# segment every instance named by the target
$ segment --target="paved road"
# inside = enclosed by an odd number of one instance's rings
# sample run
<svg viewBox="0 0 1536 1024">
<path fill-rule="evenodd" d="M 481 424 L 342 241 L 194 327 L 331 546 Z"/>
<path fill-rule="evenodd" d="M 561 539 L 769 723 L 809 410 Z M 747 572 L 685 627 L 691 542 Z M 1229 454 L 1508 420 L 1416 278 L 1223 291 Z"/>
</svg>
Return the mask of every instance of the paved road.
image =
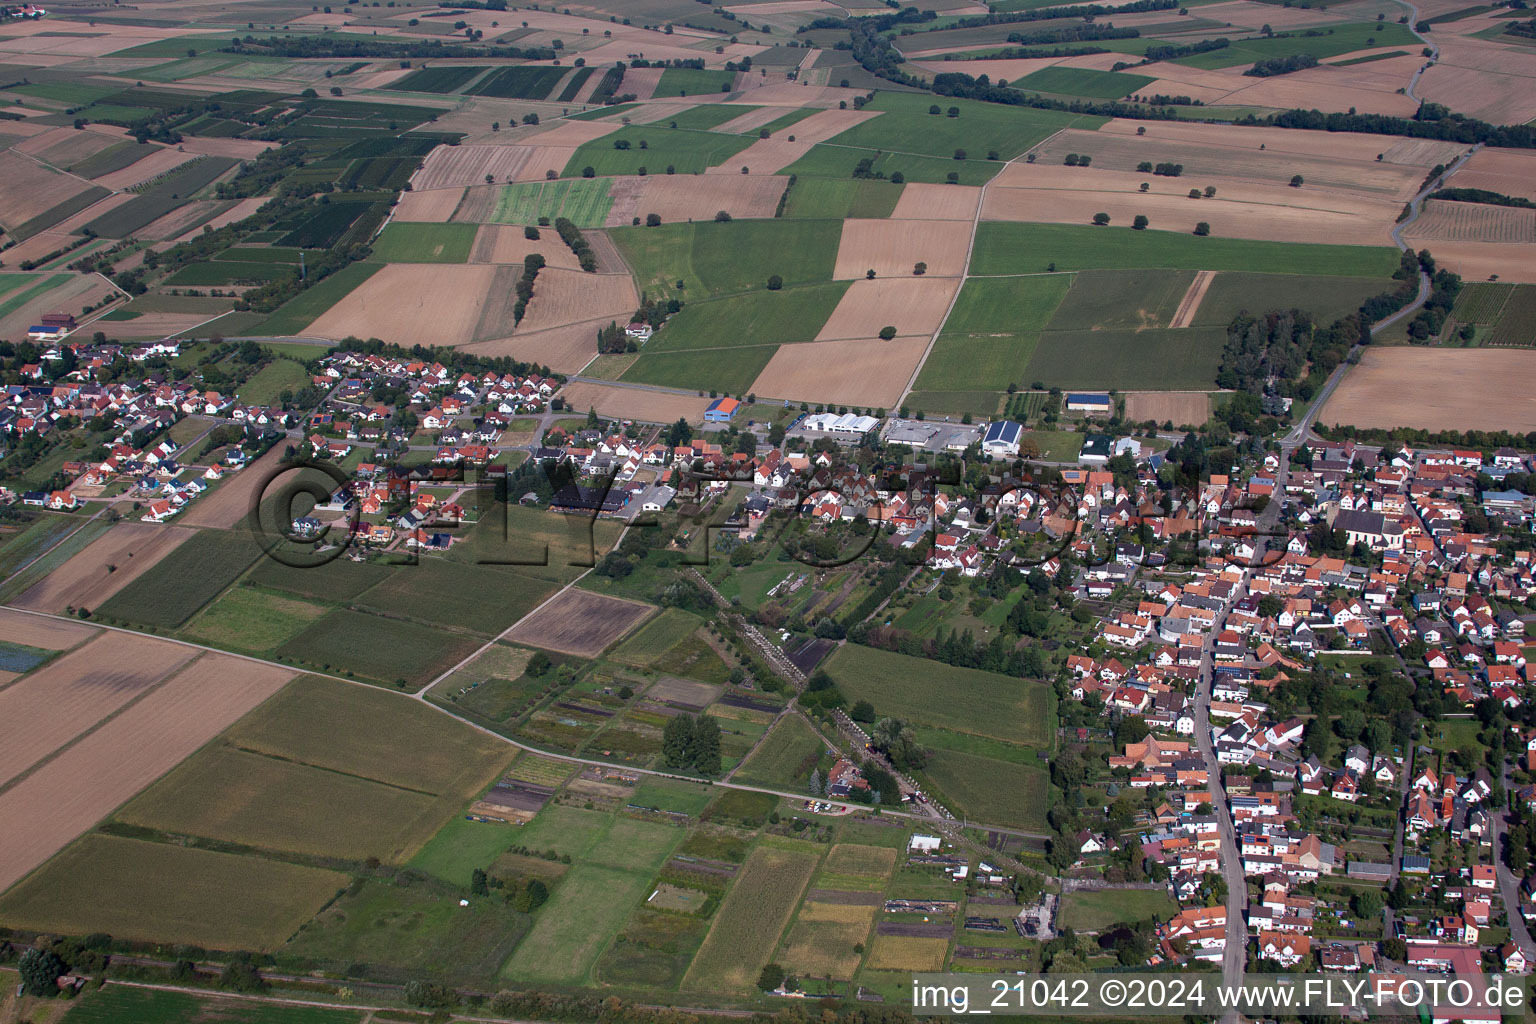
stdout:
<svg viewBox="0 0 1536 1024">
<path fill-rule="evenodd" d="M 1520 881 L 1504 861 L 1503 852 L 1507 834 L 1507 812 L 1502 808 L 1492 815 L 1494 832 L 1493 846 L 1496 871 L 1500 891 L 1505 906 L 1511 937 L 1530 963 L 1536 956 L 1536 944 L 1533 940 L 1524 918 L 1520 912 L 1519 889 Z M 1510 790 L 1507 763 L 1501 767 L 1501 781 L 1507 795 Z"/>
</svg>

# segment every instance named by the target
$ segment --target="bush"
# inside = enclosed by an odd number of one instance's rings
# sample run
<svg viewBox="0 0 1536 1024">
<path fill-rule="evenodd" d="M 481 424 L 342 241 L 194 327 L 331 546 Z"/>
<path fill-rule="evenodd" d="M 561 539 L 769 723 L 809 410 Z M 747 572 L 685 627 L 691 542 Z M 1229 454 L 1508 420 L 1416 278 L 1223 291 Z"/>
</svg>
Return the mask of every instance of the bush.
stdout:
<svg viewBox="0 0 1536 1024">
<path fill-rule="evenodd" d="M 888 325 L 881 328 L 879 332 L 879 337 L 883 340 L 890 341 L 896 336 L 897 330 L 895 326 Z"/>
</svg>

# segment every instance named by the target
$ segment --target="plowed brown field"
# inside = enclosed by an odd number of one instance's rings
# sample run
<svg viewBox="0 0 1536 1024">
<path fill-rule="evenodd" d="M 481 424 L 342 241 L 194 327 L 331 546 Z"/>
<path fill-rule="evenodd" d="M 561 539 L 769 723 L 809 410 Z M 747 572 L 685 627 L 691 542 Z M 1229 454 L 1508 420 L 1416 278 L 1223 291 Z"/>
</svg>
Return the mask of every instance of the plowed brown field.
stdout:
<svg viewBox="0 0 1536 1024">
<path fill-rule="evenodd" d="M 1209 417 L 1210 402 L 1208 394 L 1203 392 L 1127 392 L 1126 397 L 1126 420 L 1136 422 L 1155 420 L 1160 424 L 1170 420 L 1176 428 L 1186 425 L 1202 426 Z"/>
<path fill-rule="evenodd" d="M 864 278 L 868 269 L 873 269 L 879 277 L 914 277 L 914 263 L 926 262 L 926 275 L 933 277 L 957 276 L 963 273 L 972 232 L 971 221 L 944 220 L 848 219 L 844 221 L 833 277 L 839 279 Z"/>
<path fill-rule="evenodd" d="M 699 423 L 709 400 L 690 394 L 680 394 L 579 381 L 567 385 L 562 393 L 571 409 L 592 409 L 603 415 L 618 418 L 630 418 L 651 423 L 672 423 L 680 418 Z"/>
<path fill-rule="evenodd" d="M 930 335 L 938 329 L 956 292 L 958 281 L 954 279 L 914 277 L 909 274 L 904 278 L 891 277 L 854 281 L 816 337 L 817 341 L 852 339 L 874 339 L 883 326 L 895 326 L 898 336 Z"/>
<path fill-rule="evenodd" d="M 506 638 L 515 642 L 588 658 L 595 657 L 655 611 L 654 606 L 572 588 L 565 591 L 519 621 L 507 633 Z"/>
<path fill-rule="evenodd" d="M 399 203 L 394 212 L 394 219 L 398 221 L 440 223 L 449 221 L 463 197 L 465 188 L 455 187 L 443 189 L 419 190 L 401 194 Z"/>
<path fill-rule="evenodd" d="M 0 816 L 9 826 L 0 832 L 0 891 L 6 889 L 292 679 L 293 671 L 224 655 L 207 654 L 152 692 L 43 764 L 0 796 Z M 86 669 L 94 673 L 114 670 L 126 660 L 109 645 L 92 645 L 97 661 Z M 126 634 L 112 633 L 108 638 L 119 643 Z"/>
<path fill-rule="evenodd" d="M 974 220 L 981 198 L 981 188 L 975 186 L 945 185 L 926 183 L 910 183 L 905 186 L 892 214 L 892 219 L 960 220 L 968 222 Z"/>
<path fill-rule="evenodd" d="M 99 632 L 96 628 L 79 623 L 29 614 L 0 607 L 0 634 L 12 642 L 49 650 L 67 650 Z"/>
<path fill-rule="evenodd" d="M 471 341 L 496 275 L 496 266 L 471 264 L 455 265 L 390 264 L 377 272 L 304 330 L 305 335 L 338 339 L 354 335 L 409 346 L 417 343 L 455 345 Z M 543 284 L 542 273 L 534 292 Z"/>
<path fill-rule="evenodd" d="M 760 396 L 873 408 L 896 406 L 931 337 L 927 335 L 894 338 L 889 342 L 877 339 L 821 342 L 782 345 L 752 385 L 752 391 Z"/>
<path fill-rule="evenodd" d="M 579 270 L 579 263 L 575 255 L 552 228 L 542 228 L 540 240 L 525 239 L 523 226 L 486 224 L 479 228 L 470 257 L 470 263 L 521 264 L 527 254 L 538 253 L 545 257 L 546 267 Z"/>
<path fill-rule="evenodd" d="M 194 531 L 180 527 L 138 522 L 121 522 L 28 590 L 16 601 L 17 607 L 60 614 L 70 607 L 94 608 L 128 585 L 191 536 Z"/>
<path fill-rule="evenodd" d="M 735 218 L 771 218 L 788 180 L 774 175 L 658 175 L 615 179 L 609 191 L 614 200 L 605 226 L 628 225 L 633 217 L 656 213 L 667 223 L 695 220 L 711 220 L 721 209 Z"/>
<path fill-rule="evenodd" d="M 1323 423 L 1382 428 L 1408 427 L 1432 430 L 1497 430 L 1524 432 L 1536 429 L 1536 350 L 1499 348 L 1451 349 L 1368 346 L 1359 365 L 1350 370 L 1319 415 Z"/>
<path fill-rule="evenodd" d="M 639 298 L 631 278 L 625 275 L 591 274 L 577 271 L 546 268 L 535 279 L 533 296 L 528 304 L 524 318 L 516 333 L 533 332 L 603 317 L 627 319 L 639 305 Z"/>
</svg>

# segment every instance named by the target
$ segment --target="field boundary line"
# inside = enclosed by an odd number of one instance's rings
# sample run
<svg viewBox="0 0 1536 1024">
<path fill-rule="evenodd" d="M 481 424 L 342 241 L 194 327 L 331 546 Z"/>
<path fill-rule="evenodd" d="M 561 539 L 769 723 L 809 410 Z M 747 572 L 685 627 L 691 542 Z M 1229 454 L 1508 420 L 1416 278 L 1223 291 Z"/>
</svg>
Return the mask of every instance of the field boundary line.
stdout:
<svg viewBox="0 0 1536 1024">
<path fill-rule="evenodd" d="M 904 405 L 914 392 L 917 381 L 959 299 L 970 274 L 976 240 L 988 191 L 994 181 L 1004 173 L 1006 169 L 1026 154 L 1046 145 L 1057 136 L 1068 130 L 1075 121 L 1075 117 L 1072 122 L 1004 163 L 1000 169 L 981 186 L 974 215 L 963 268 L 959 278 L 960 283 L 953 295 L 943 315 L 930 337 L 926 347 L 897 402 L 898 409 Z"/>
</svg>

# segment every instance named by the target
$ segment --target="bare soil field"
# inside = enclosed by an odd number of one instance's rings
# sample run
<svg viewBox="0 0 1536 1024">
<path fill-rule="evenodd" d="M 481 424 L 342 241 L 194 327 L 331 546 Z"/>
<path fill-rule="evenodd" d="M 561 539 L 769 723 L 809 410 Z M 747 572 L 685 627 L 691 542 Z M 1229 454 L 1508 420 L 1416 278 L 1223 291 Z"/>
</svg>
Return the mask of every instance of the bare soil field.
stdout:
<svg viewBox="0 0 1536 1024">
<path fill-rule="evenodd" d="M 1215 271 L 1201 270 L 1196 275 L 1187 290 L 1169 323 L 1170 328 L 1183 328 L 1191 326 L 1199 307 L 1215 276 Z"/>
<path fill-rule="evenodd" d="M 114 632 L 104 634 L 0 691 L 0 786 L 7 783 L 126 704 L 145 693 L 168 674 L 194 658 L 196 649 L 134 634 Z"/>
<path fill-rule="evenodd" d="M 1432 241 L 1471 241 L 1509 243 L 1523 243 L 1536 242 L 1536 210 L 1437 200 L 1428 200 L 1421 215 L 1405 234 L 1411 233 L 1414 238 Z M 1461 186 L 1459 173 L 1456 178 L 1456 186 Z"/>
<path fill-rule="evenodd" d="M 781 345 L 750 388 L 760 396 L 873 408 L 894 408 L 898 403 L 932 335 L 914 335 L 883 341 L 876 338 Z"/>
<path fill-rule="evenodd" d="M 1351 424 L 1359 427 L 1527 431 L 1536 429 L 1536 350 L 1500 348 L 1450 349 L 1407 347 L 1367 347 L 1360 364 L 1349 371 L 1319 416 L 1328 424 Z"/>
<path fill-rule="evenodd" d="M 215 230 L 253 215 L 269 200 L 263 196 L 244 199 L 208 220 L 174 239 L 177 243 L 189 240 L 202 232 L 204 226 Z"/>
<path fill-rule="evenodd" d="M 172 149 L 156 147 L 152 149 L 146 148 L 146 154 L 129 166 L 93 179 L 94 183 L 116 191 L 126 190 L 167 173 L 193 160 L 197 156 Z"/>
<path fill-rule="evenodd" d="M 487 174 L 492 174 L 498 182 L 515 180 L 532 155 L 531 148 L 517 145 L 461 145 L 456 147 L 439 146 L 428 155 L 422 167 L 412 179 L 413 191 L 422 191 L 482 184 Z"/>
<path fill-rule="evenodd" d="M 245 139 L 202 137 L 184 137 L 180 147 L 190 154 L 231 157 L 239 159 L 254 159 L 267 149 L 275 147 L 279 143 Z"/>
<path fill-rule="evenodd" d="M 194 502 L 182 518 L 184 526 L 229 529 L 238 526 L 251 511 L 256 496 L 268 478 L 278 467 L 282 458 L 282 447 L 274 447 L 258 460 L 222 482 L 210 493 Z"/>
<path fill-rule="evenodd" d="M 905 278 L 891 277 L 854 281 L 814 340 L 874 339 L 883 326 L 896 326 L 898 336 L 931 335 L 939 328 L 960 283 L 954 279 L 912 277 L 909 267 Z"/>
<path fill-rule="evenodd" d="M 664 223 L 712 219 L 722 209 L 735 218 L 772 218 L 788 179 L 766 174 L 732 175 L 719 174 L 695 175 L 653 175 L 642 178 L 618 178 L 610 188 L 610 195 L 618 191 L 606 221 L 606 226 L 630 225 L 632 217 L 657 213 Z"/>
<path fill-rule="evenodd" d="M 1324 64 L 1285 75 L 1266 77 L 1244 77 L 1241 68 L 1224 69 L 1206 74 L 1223 76 L 1228 84 L 1225 92 L 1215 96 L 1204 94 L 1198 97 L 1208 103 L 1288 108 L 1318 109 L 1327 112 L 1343 112 L 1353 107 L 1362 112 L 1407 117 L 1417 110 L 1416 102 L 1400 92 L 1423 62 L 1422 58 L 1409 56 L 1343 67 Z M 1157 74 L 1170 65 L 1156 65 L 1150 71 Z M 1160 92 L 1160 84 L 1148 87 L 1147 92 Z M 1210 89 L 1217 79 L 1211 77 L 1203 88 Z"/>
<path fill-rule="evenodd" d="M 629 109 L 620 114 L 597 119 L 615 125 L 620 124 L 626 118 L 633 124 L 642 125 L 655 123 L 672 118 L 699 105 L 699 99 L 666 99 L 644 103 L 638 107 Z"/>
<path fill-rule="evenodd" d="M 953 220 L 970 222 L 974 220 L 982 194 L 981 187 L 927 183 L 909 183 L 904 187 L 891 216 L 893 220 Z"/>
<path fill-rule="evenodd" d="M 445 189 L 415 190 L 400 195 L 399 203 L 394 212 L 394 220 L 408 222 L 446 223 L 451 218 L 464 196 L 463 186 Z"/>
<path fill-rule="evenodd" d="M 1478 188 L 1536 200 L 1536 155 L 1520 150 L 1485 148 L 1477 152 L 1454 176 L 1452 183 L 1455 187 Z"/>
<path fill-rule="evenodd" d="M 914 277 L 914 265 L 918 262 L 927 263 L 926 275 L 930 277 L 958 276 L 963 273 L 973 227 L 969 221 L 946 220 L 846 219 L 843 224 L 833 277 L 837 279 L 864 278 L 868 270 L 873 269 L 879 277 Z"/>
<path fill-rule="evenodd" d="M 627 319 L 639 305 L 639 296 L 629 275 L 590 274 L 579 271 L 548 268 L 540 272 L 534 283 L 534 292 L 519 328 L 519 332 L 532 332 L 602 317 Z"/>
<path fill-rule="evenodd" d="M 128 321 L 118 321 L 111 324 L 111 335 L 121 340 L 155 340 L 187 333 L 199 325 L 207 322 L 218 314 L 196 314 L 149 312 Z"/>
<path fill-rule="evenodd" d="M 958 71 L 975 76 L 986 75 L 994 82 L 1012 82 L 1043 69 L 1063 62 L 1062 58 L 986 59 L 968 60 L 962 63 L 939 60 L 922 60 L 926 56 L 940 56 L 950 51 L 941 48 L 915 51 L 908 55 L 915 58 L 917 67 L 932 74 Z M 1127 59 L 1121 55 L 1120 60 Z"/>
<path fill-rule="evenodd" d="M 191 231 L 201 231 L 200 225 L 224 204 L 220 201 L 210 200 L 193 200 L 157 219 L 134 233 L 134 237 L 157 241 L 163 241 L 175 238 Z"/>
<path fill-rule="evenodd" d="M 116 140 L 109 137 L 65 127 L 60 127 L 32 137 L 11 147 L 14 152 L 35 157 L 60 169 L 67 169 L 73 164 L 116 144 Z"/>
<path fill-rule="evenodd" d="M 456 345 L 471 341 L 496 276 L 496 266 L 471 264 L 388 264 L 306 328 L 304 334 L 325 338 L 372 337 L 407 346 L 430 340 L 435 344 Z M 534 304 L 545 274 L 561 272 L 547 270 L 536 284 Z"/>
<path fill-rule="evenodd" d="M 96 607 L 136 579 L 196 532 L 179 527 L 139 522 L 120 522 L 41 581 L 26 591 L 15 603 L 19 608 L 60 614 L 70 607 Z"/>
<path fill-rule="evenodd" d="M 812 143 L 804 141 L 788 141 L 787 135 L 754 142 L 745 149 L 730 157 L 726 163 L 706 168 L 706 175 L 740 175 L 742 167 L 747 167 L 749 175 L 763 176 L 770 175 L 802 158 L 812 147 Z"/>
<path fill-rule="evenodd" d="M 0 607 L 0 634 L 12 642 L 49 650 L 66 650 L 90 638 L 100 630 L 84 624 L 32 615 Z"/>
<path fill-rule="evenodd" d="M 138 703 L 132 705 L 0 795 L 0 818 L 13 826 L 0 833 L 0 892 L 7 888 L 291 680 L 295 672 L 224 655 L 206 654 Z M 108 646 L 101 649 L 96 672 L 122 662 L 123 658 Z M 117 642 L 126 634 L 112 633 Z"/>
<path fill-rule="evenodd" d="M 1160 424 L 1170 420 L 1176 428 L 1186 425 L 1197 426 L 1203 425 L 1209 417 L 1210 402 L 1206 392 L 1126 392 L 1126 420 L 1138 422 L 1154 419 Z"/>
<path fill-rule="evenodd" d="M 675 393 L 580 381 L 566 385 L 561 394 L 571 409 L 594 409 L 601 415 L 626 418 L 655 423 L 672 423 L 681 418 L 694 422 L 700 421 L 709 400 L 690 393 Z M 595 353 L 595 340 L 591 348 Z"/>
<path fill-rule="evenodd" d="M 506 634 L 506 640 L 588 658 L 595 657 L 647 618 L 656 609 L 650 605 L 572 588 L 565 591 L 519 621 Z"/>
<path fill-rule="evenodd" d="M 0 180 L 7 184 L 0 192 L 0 226 L 12 231 L 34 218 L 86 190 L 90 186 L 81 179 L 44 167 L 30 159 L 7 151 L 0 153 Z"/>
<path fill-rule="evenodd" d="M 616 318 L 610 316 L 564 325 L 540 331 L 520 331 L 515 335 L 474 342 L 460 347 L 473 354 L 490 357 L 504 356 L 548 366 L 556 372 L 573 373 L 583 368 L 597 353 L 596 334 Z"/>
<path fill-rule="evenodd" d="M 1391 199 L 1313 187 L 1310 178 L 1303 187 L 1188 172 L 1176 178 L 1099 167 L 1084 169 L 1046 163 L 1010 165 L 988 189 L 981 212 L 984 219 L 1088 224 L 1097 212 L 1109 213 L 1112 225 L 1128 225 L 1137 214 L 1147 215 L 1154 230 L 1192 231 L 1197 221 L 1209 222 L 1213 236 L 1306 242 L 1328 237 L 1363 244 L 1391 244 L 1390 232 L 1402 205 Z M 1213 198 L 1189 199 L 1190 188 L 1216 187 Z M 1147 193 L 1139 190 L 1143 182 L 1149 185 Z"/>
<path fill-rule="evenodd" d="M 1536 250 L 1529 245 L 1483 242 L 1435 241 L 1420 238 L 1411 231 L 1403 233 L 1405 240 L 1416 247 L 1430 247 L 1439 265 L 1449 268 L 1463 277 L 1467 281 L 1491 280 L 1495 275 L 1499 280 L 1512 283 L 1536 283 Z"/>
<path fill-rule="evenodd" d="M 640 101 L 650 100 L 659 84 L 663 68 L 627 68 L 617 93 L 623 95 L 632 94 Z"/>
<path fill-rule="evenodd" d="M 96 275 L 75 275 L 66 282 L 40 295 L 31 303 L 0 319 L 0 338 L 19 338 L 25 336 L 28 327 L 37 322 L 37 317 L 42 313 L 60 310 L 78 313 L 80 307 L 87 304 L 94 305 L 114 290 L 106 280 Z"/>
<path fill-rule="evenodd" d="M 878 111 L 869 111 L 832 109 L 820 112 L 798 122 L 785 131 L 785 136 L 794 135 L 796 141 L 816 143 L 825 142 L 863 122 L 880 115 Z M 758 93 L 753 93 L 753 102 L 759 102 Z"/>
<path fill-rule="evenodd" d="M 451 216 L 451 221 L 455 223 L 484 223 L 492 217 L 499 199 L 500 186 L 479 184 L 466 189 L 457 209 Z"/>
<path fill-rule="evenodd" d="M 672 677 L 662 677 L 644 693 L 647 698 L 664 702 L 677 702 L 700 708 L 706 707 L 716 699 L 723 690 L 723 686 Z"/>
<path fill-rule="evenodd" d="M 580 271 L 579 260 L 552 228 L 541 229 L 541 237 L 537 240 L 525 239 L 523 226 L 486 224 L 479 227 L 469 259 L 470 263 L 521 264 L 527 255 L 537 253 L 544 256 L 548 268 Z"/>
<path fill-rule="evenodd" d="M 524 140 L 523 144 L 551 147 L 568 147 L 575 148 L 613 133 L 619 126 L 618 122 L 597 121 L 561 120 L 548 130 L 532 136 L 530 140 Z"/>
<path fill-rule="evenodd" d="M 1472 38 L 1451 38 L 1442 43 L 1440 58 L 1421 78 L 1415 92 L 1425 99 L 1447 105 L 1456 111 L 1496 124 L 1523 124 L 1536 117 L 1536 90 L 1531 89 L 1531 80 L 1536 77 L 1536 48 L 1503 45 L 1492 41 Z"/>
</svg>

